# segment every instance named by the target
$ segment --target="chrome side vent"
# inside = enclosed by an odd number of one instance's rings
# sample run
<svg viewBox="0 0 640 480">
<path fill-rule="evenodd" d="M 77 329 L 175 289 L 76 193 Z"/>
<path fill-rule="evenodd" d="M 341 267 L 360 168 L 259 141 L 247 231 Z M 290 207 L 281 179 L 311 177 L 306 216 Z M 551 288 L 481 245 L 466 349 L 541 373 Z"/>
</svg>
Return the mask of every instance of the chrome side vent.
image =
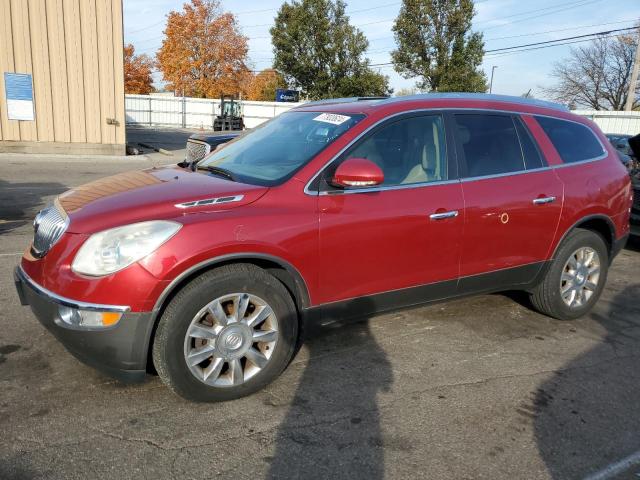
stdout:
<svg viewBox="0 0 640 480">
<path fill-rule="evenodd" d="M 176 204 L 175 203 L 175 207 L 183 209 L 209 205 L 214 205 L 241 201 L 244 197 L 244 195 L 237 195 L 233 196 L 219 197 L 214 198 L 204 199 L 188 202 Z"/>
<path fill-rule="evenodd" d="M 69 224 L 69 217 L 64 214 L 56 205 L 52 205 L 38 212 L 33 222 L 34 230 L 34 237 L 31 249 L 31 254 L 37 258 L 43 258 L 46 254 L 60 238 L 67 229 Z"/>
</svg>

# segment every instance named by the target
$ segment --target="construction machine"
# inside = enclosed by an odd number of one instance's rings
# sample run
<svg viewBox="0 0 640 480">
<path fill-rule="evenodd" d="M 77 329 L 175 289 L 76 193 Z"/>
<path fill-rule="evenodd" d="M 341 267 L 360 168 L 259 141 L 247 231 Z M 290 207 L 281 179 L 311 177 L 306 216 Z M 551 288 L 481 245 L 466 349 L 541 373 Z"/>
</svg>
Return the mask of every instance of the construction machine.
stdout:
<svg viewBox="0 0 640 480">
<path fill-rule="evenodd" d="M 213 131 L 244 130 L 244 121 L 241 103 L 233 95 L 221 95 L 220 113 L 214 120 Z"/>
</svg>

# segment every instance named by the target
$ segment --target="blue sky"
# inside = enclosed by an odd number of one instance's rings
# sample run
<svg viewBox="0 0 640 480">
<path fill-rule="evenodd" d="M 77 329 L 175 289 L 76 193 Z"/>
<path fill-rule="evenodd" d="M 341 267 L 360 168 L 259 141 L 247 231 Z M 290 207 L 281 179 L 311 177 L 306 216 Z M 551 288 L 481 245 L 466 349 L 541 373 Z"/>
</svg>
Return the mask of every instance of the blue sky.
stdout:
<svg viewBox="0 0 640 480">
<path fill-rule="evenodd" d="M 474 30 L 484 32 L 486 50 L 544 41 L 633 26 L 640 18 L 640 0 L 476 0 L 477 14 L 474 19 Z M 536 96 L 543 97 L 540 87 L 552 84 L 549 74 L 555 61 L 560 61 L 568 55 L 570 45 L 506 54 L 486 54 L 482 67 L 489 78 L 492 66 L 496 65 L 493 93 L 519 95 L 531 89 Z M 390 52 L 395 46 L 391 28 L 400 8 L 401 1 L 385 0 L 350 0 L 346 2 L 351 24 L 357 26 L 367 37 L 370 43 L 367 55 L 373 65 L 390 61 Z M 271 66 L 272 51 L 269 29 L 282 0 L 222 0 L 223 9 L 236 14 L 243 33 L 249 37 L 250 63 L 253 69 L 258 70 Z M 180 10 L 184 0 L 124 0 L 124 20 L 125 42 L 134 44 L 137 53 L 154 54 L 161 44 L 166 14 L 172 10 Z M 375 67 L 389 77 L 391 86 L 396 90 L 412 87 L 416 80 L 402 78 L 389 66 Z"/>
</svg>

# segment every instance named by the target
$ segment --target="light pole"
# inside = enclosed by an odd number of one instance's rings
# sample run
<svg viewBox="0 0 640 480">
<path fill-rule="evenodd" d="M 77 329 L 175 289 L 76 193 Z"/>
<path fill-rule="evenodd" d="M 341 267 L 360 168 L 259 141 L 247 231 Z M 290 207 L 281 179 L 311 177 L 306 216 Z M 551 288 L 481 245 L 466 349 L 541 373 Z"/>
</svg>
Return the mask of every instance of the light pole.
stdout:
<svg viewBox="0 0 640 480">
<path fill-rule="evenodd" d="M 498 69 L 498 66 L 492 66 L 491 74 L 490 87 L 489 91 L 490 95 L 492 93 L 492 89 L 494 76 L 494 72 L 497 67 Z"/>
<path fill-rule="evenodd" d="M 625 111 L 632 111 L 635 98 L 635 90 L 640 70 L 640 27 L 638 30 L 638 43 L 636 47 L 635 58 L 632 70 L 631 79 L 629 84 L 629 88 L 628 95 L 625 107 Z"/>
</svg>

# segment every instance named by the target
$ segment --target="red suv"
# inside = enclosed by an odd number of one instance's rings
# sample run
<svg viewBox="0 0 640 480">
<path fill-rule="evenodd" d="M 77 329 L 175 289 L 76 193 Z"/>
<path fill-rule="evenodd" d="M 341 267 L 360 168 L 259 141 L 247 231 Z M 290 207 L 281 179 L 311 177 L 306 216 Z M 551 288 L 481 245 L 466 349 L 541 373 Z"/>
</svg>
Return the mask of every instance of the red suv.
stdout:
<svg viewBox="0 0 640 480">
<path fill-rule="evenodd" d="M 554 104 L 509 97 L 466 94 L 429 94 L 390 99 L 347 99 L 310 103 L 283 114 L 207 156 L 192 169 L 173 166 L 117 175 L 68 191 L 36 216 L 34 241 L 16 270 L 16 284 L 23 304 L 29 304 L 37 317 L 73 354 L 91 365 L 122 378 L 141 379 L 153 366 L 166 384 L 183 397 L 199 401 L 229 400 L 254 392 L 275 379 L 292 359 L 305 322 L 341 320 L 471 294 L 515 289 L 529 292 L 536 310 L 559 319 L 573 319 L 590 311 L 605 285 L 608 267 L 628 237 L 631 194 L 629 177 L 612 146 L 593 123 Z"/>
</svg>

